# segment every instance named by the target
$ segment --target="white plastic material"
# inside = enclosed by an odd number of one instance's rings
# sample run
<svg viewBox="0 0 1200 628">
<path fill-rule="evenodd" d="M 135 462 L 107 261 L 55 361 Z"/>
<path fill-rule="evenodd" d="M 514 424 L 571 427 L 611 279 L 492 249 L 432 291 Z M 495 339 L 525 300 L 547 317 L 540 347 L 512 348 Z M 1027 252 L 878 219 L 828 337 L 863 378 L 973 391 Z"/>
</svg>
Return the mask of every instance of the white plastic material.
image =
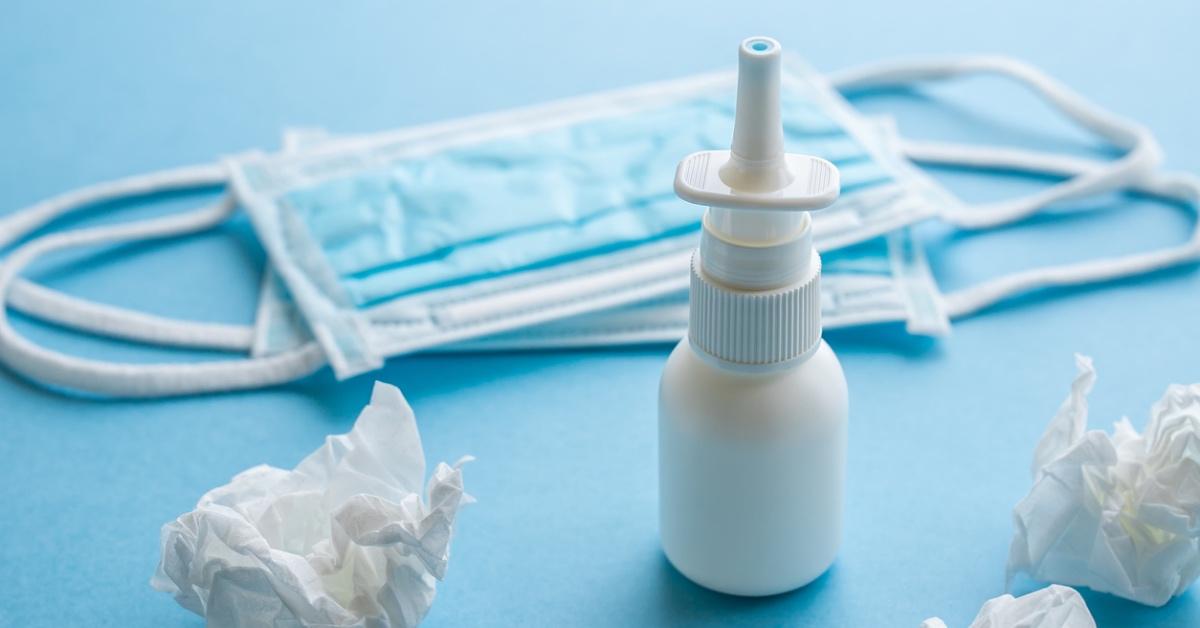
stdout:
<svg viewBox="0 0 1200 628">
<path fill-rule="evenodd" d="M 735 366 L 717 361 L 692 347 L 685 337 L 670 355 L 661 380 L 659 421 L 660 531 L 665 554 L 679 571 L 698 584 L 725 593 L 752 596 L 772 595 L 798 588 L 819 577 L 833 562 L 841 541 L 848 402 L 846 382 L 836 355 L 822 340 L 809 358 L 771 367 Z"/>
<path fill-rule="evenodd" d="M 693 260 L 690 292 L 688 337 L 695 348 L 718 359 L 740 365 L 771 365 L 802 359 L 815 350 L 821 336 L 820 258 L 815 252 L 810 252 L 810 260 L 805 266 L 809 272 L 802 280 L 782 289 L 755 291 L 734 291 L 705 280 L 698 259 Z"/>
<path fill-rule="evenodd" d="M 831 163 L 818 157 L 785 153 L 780 110 L 781 45 L 770 37 L 752 37 L 742 42 L 739 51 L 738 87 L 734 134 L 730 151 L 701 151 L 690 155 L 677 166 L 674 188 L 680 197 L 695 204 L 727 208 L 796 211 L 826 207 L 837 198 L 839 190 L 839 173 Z"/>
<path fill-rule="evenodd" d="M 803 212 L 828 206 L 838 198 L 841 180 L 835 166 L 822 158 L 785 153 L 780 108 L 780 91 L 782 46 L 772 38 L 751 36 L 739 46 L 738 84 L 734 134 L 729 151 L 703 151 L 686 156 L 676 169 L 674 189 L 683 200 L 711 207 L 705 215 L 701 244 L 702 267 L 712 280 L 730 287 L 756 290 L 782 287 L 794 282 L 803 274 L 812 249 L 811 220 Z"/>
<path fill-rule="evenodd" d="M 702 151 L 688 156 L 678 166 L 675 183 L 676 193 L 683 199 L 696 204 L 739 209 L 758 209 L 791 211 L 822 208 L 832 203 L 838 195 L 839 181 L 836 167 L 826 160 L 808 155 L 778 154 L 778 164 L 765 170 L 743 168 L 744 161 L 731 151 Z"/>
<path fill-rule="evenodd" d="M 832 564 L 840 545 L 848 405 L 846 382 L 836 357 L 820 337 L 820 259 L 813 248 L 811 220 L 805 210 L 822 208 L 836 200 L 840 185 L 836 168 L 821 158 L 784 154 L 779 95 L 781 46 L 770 38 L 752 37 L 740 45 L 737 108 L 732 150 L 697 153 L 685 158 L 676 172 L 675 189 L 682 199 L 712 206 L 705 215 L 700 248 L 693 260 L 688 335 L 671 354 L 661 380 L 659 407 L 660 518 L 662 542 L 667 557 L 680 572 L 699 584 L 726 593 L 757 596 L 785 592 L 812 582 Z"/>
</svg>

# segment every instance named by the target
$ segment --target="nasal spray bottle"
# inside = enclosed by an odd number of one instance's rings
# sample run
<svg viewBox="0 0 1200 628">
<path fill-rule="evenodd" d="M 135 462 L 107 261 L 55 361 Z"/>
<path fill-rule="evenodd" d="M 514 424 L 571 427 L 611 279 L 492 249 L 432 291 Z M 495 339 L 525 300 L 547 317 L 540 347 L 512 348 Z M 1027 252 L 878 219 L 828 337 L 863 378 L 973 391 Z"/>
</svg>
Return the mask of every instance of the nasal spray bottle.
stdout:
<svg viewBox="0 0 1200 628">
<path fill-rule="evenodd" d="M 721 592 L 752 596 L 777 594 L 803 586 L 820 576 L 832 563 L 840 545 L 848 406 L 846 383 L 839 362 L 820 334 L 820 259 L 812 245 L 811 211 L 830 205 L 839 194 L 838 170 L 823 158 L 785 153 L 780 109 L 781 47 L 773 38 L 753 37 L 740 44 L 735 127 L 731 150 L 698 152 L 685 158 L 676 169 L 675 192 L 686 201 L 707 206 L 700 245 L 691 262 L 689 333 L 671 353 L 661 379 L 659 413 L 660 512 L 662 544 L 671 564 L 696 583 Z"/>
</svg>

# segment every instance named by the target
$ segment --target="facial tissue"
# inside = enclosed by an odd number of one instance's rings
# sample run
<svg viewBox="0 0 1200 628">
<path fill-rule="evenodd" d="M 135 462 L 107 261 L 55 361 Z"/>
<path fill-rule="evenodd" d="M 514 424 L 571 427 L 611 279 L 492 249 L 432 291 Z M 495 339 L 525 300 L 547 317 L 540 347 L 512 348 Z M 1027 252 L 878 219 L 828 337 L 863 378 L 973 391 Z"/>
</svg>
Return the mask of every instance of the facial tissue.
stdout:
<svg viewBox="0 0 1200 628">
<path fill-rule="evenodd" d="M 421 497 L 425 460 L 413 413 L 397 387 L 376 382 L 370 403 L 363 409 L 350 433 L 331 437 L 290 472 L 263 464 L 240 473 L 228 484 L 204 494 L 194 510 L 163 526 L 161 535 L 162 557 L 151 586 L 174 595 L 180 605 L 206 618 L 209 627 L 278 626 L 311 625 L 374 628 L 414 626 L 424 617 L 434 599 L 436 582 L 445 576 L 453 525 L 459 506 L 471 500 L 464 492 L 460 465 L 438 464 Z"/>
<path fill-rule="evenodd" d="M 1096 624 L 1080 594 L 1070 587 L 1053 585 L 1017 598 L 1007 594 L 992 599 L 985 603 L 969 628 L 1096 628 Z M 924 620 L 920 628 L 947 628 L 945 624 L 939 617 Z"/>
<path fill-rule="evenodd" d="M 1185 591 L 1200 573 L 1200 384 L 1171 386 L 1153 407 L 1144 431 L 1139 434 L 1125 417 L 1116 423 L 1112 435 L 1099 430 L 1086 431 L 1088 409 L 1086 398 L 1096 378 L 1090 358 L 1076 355 L 1078 373 L 1070 392 L 1037 445 L 1033 465 L 1034 486 L 1014 508 L 1014 532 L 1008 564 L 1009 579 L 1022 572 L 1037 580 L 1086 587 L 1157 607 Z"/>
</svg>

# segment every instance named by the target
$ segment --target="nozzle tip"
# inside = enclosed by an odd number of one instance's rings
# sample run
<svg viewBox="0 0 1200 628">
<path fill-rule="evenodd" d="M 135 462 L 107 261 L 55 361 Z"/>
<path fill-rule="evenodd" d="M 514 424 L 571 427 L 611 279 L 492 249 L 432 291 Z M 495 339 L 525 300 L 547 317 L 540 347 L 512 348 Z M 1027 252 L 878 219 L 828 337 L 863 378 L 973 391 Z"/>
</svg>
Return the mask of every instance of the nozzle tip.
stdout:
<svg viewBox="0 0 1200 628">
<path fill-rule="evenodd" d="M 778 52 L 781 48 L 780 44 L 773 38 L 762 36 L 756 36 L 745 39 L 742 43 L 741 48 L 743 53 L 756 56 L 767 55 Z"/>
<path fill-rule="evenodd" d="M 721 171 L 721 179 L 732 188 L 744 190 L 765 191 L 781 189 L 792 181 L 784 159 L 783 132 L 780 113 L 781 45 L 774 39 L 762 35 L 744 39 L 739 49 L 739 63 L 734 132 L 731 144 L 732 158 Z"/>
</svg>

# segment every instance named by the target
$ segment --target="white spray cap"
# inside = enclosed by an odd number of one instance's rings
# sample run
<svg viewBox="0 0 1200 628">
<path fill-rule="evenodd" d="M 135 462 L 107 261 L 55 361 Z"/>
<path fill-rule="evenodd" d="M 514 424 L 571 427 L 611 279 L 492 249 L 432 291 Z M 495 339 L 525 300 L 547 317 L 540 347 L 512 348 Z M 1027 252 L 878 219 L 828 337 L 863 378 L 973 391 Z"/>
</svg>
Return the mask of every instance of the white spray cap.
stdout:
<svg viewBox="0 0 1200 628">
<path fill-rule="evenodd" d="M 812 248 L 811 222 L 806 211 L 828 207 L 839 196 L 840 180 L 837 168 L 828 161 L 814 156 L 785 153 L 781 108 L 781 44 L 769 37 L 750 37 L 740 44 L 735 124 L 731 150 L 695 152 L 682 160 L 677 168 L 674 185 L 677 195 L 686 201 L 711 207 L 705 217 L 700 249 L 704 269 L 718 282 L 740 289 L 770 289 L 788 284 L 807 274 Z"/>
<path fill-rule="evenodd" d="M 693 258 L 690 287 L 688 340 L 692 347 L 721 361 L 755 366 L 789 363 L 812 354 L 821 343 L 820 258 L 813 246 L 812 223 L 808 211 L 825 207 L 836 199 L 840 190 L 840 176 L 834 164 L 818 157 L 785 153 L 781 108 L 781 45 L 768 37 L 751 37 L 740 44 L 736 118 L 731 150 L 697 152 L 684 159 L 676 169 L 675 190 L 683 200 L 710 206 L 704 218 L 699 251 Z"/>
<path fill-rule="evenodd" d="M 696 204 L 735 209 L 800 211 L 818 209 L 829 205 L 838 197 L 840 185 L 837 169 L 829 162 L 818 157 L 784 153 L 783 129 L 780 112 L 781 45 L 769 37 L 750 37 L 739 46 L 739 65 L 735 125 L 731 150 L 696 152 L 683 159 L 676 170 L 675 191 L 684 200 Z"/>
</svg>

